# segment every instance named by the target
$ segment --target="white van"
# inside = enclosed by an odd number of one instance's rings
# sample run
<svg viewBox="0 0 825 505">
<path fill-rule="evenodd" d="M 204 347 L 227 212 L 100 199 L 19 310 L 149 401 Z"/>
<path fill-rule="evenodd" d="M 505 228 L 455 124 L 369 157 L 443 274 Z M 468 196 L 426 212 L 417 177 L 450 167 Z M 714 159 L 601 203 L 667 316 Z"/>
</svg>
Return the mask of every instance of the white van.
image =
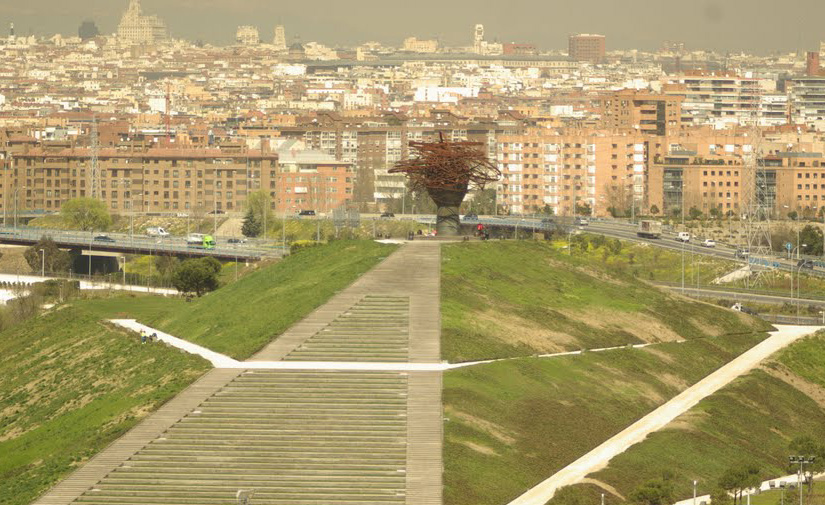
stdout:
<svg viewBox="0 0 825 505">
<path fill-rule="evenodd" d="M 679 232 L 675 240 L 686 243 L 690 242 L 690 237 L 691 237 L 689 232 Z"/>
<path fill-rule="evenodd" d="M 166 237 L 170 235 L 164 228 L 160 227 L 151 227 L 146 229 L 146 233 L 148 236 L 157 237 Z"/>
</svg>

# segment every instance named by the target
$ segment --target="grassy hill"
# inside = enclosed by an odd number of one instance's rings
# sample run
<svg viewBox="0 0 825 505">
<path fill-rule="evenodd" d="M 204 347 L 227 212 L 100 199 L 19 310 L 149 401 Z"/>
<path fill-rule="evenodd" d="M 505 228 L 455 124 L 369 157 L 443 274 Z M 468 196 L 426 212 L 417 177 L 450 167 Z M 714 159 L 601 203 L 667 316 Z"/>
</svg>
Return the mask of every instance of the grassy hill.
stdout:
<svg viewBox="0 0 825 505">
<path fill-rule="evenodd" d="M 742 377 L 708 398 L 661 430 L 614 459 L 607 468 L 590 477 L 614 487 L 625 495 L 643 482 L 660 476 L 664 467 L 679 477 L 673 481 L 678 500 L 689 497 L 692 491 L 691 480 L 699 480 L 701 493 L 708 493 L 725 470 L 746 460 L 761 466 L 763 479 L 787 474 L 788 445 L 793 438 L 806 435 L 820 441 L 825 428 L 825 331 L 816 336 L 807 338 L 785 349 L 760 368 Z"/>
<path fill-rule="evenodd" d="M 96 315 L 82 309 L 69 306 L 0 333 L 0 472 L 0 503 L 7 505 L 26 505 L 69 472 L 97 453 L 208 370 L 208 362 L 160 344 L 141 345 L 135 336 L 102 323 Z"/>
<path fill-rule="evenodd" d="M 104 318 L 135 318 L 146 324 L 238 359 L 246 359 L 275 338 L 293 324 L 324 303 L 337 292 L 345 288 L 395 250 L 397 246 L 381 244 L 371 241 L 336 241 L 327 245 L 310 248 L 288 257 L 284 260 L 249 274 L 239 280 L 201 298 L 188 303 L 178 299 L 160 299 L 152 297 L 120 297 L 102 301 L 94 300 L 80 304 Z"/>
<path fill-rule="evenodd" d="M 625 349 L 553 358 L 524 358 L 448 371 L 444 378 L 445 435 L 445 504 L 450 505 L 502 505 L 543 480 L 764 338 L 764 334 L 740 334 L 720 338 L 698 339 L 682 343 L 665 343 L 641 349 Z"/>
<path fill-rule="evenodd" d="M 766 329 L 770 326 L 761 321 L 701 302 L 689 300 L 659 290 L 644 282 L 644 272 L 612 265 L 593 254 L 570 255 L 559 251 L 547 242 L 509 242 L 466 243 L 445 245 L 442 250 L 442 353 L 444 359 L 455 362 L 519 356 L 647 342 L 658 342 L 708 337 Z"/>
</svg>

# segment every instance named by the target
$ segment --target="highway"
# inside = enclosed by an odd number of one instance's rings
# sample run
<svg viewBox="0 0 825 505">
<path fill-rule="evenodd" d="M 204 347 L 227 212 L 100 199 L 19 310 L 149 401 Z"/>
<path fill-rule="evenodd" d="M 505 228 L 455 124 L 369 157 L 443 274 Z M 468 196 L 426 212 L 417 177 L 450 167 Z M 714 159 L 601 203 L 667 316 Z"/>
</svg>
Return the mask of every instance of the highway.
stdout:
<svg viewBox="0 0 825 505">
<path fill-rule="evenodd" d="M 196 257 L 214 257 L 220 260 L 258 261 L 265 257 L 279 257 L 283 253 L 278 249 L 266 249 L 254 244 L 229 244 L 218 237 L 216 247 L 212 249 L 187 245 L 184 237 L 153 237 L 137 235 L 110 233 L 71 231 L 37 228 L 19 228 L 0 227 L 0 243 L 19 245 L 32 245 L 45 236 L 51 237 L 59 247 L 93 251 L 110 252 L 130 254 L 161 254 Z M 100 239 L 101 235 L 108 239 Z"/>
<path fill-rule="evenodd" d="M 736 248 L 722 243 L 713 248 L 707 248 L 695 243 L 683 243 L 675 240 L 675 233 L 665 230 L 661 238 L 657 239 L 644 238 L 637 236 L 637 227 L 633 224 L 615 220 L 603 219 L 590 219 L 590 224 L 585 227 L 576 227 L 582 232 L 597 234 L 632 242 L 645 243 L 673 251 L 700 254 L 727 260 L 740 262 L 743 267 L 746 263 L 744 259 L 736 259 Z M 479 218 L 470 220 L 462 219 L 462 224 L 469 226 L 480 224 L 492 229 L 499 227 L 522 230 L 540 232 L 546 230 L 554 230 L 560 227 L 572 227 L 572 218 L 557 217 L 553 219 L 558 223 L 544 223 L 541 218 L 526 217 L 522 218 L 510 216 L 503 217 L 487 216 L 479 216 Z M 786 271 L 797 271 L 797 261 L 774 255 L 769 257 L 761 258 L 751 257 L 750 262 L 756 268 L 776 268 Z M 803 269 L 803 273 L 820 277 L 825 277 L 825 269 L 819 266 L 813 269 Z M 421 223 L 433 224 L 435 217 L 420 218 Z M 815 258 L 817 262 L 822 258 Z"/>
</svg>

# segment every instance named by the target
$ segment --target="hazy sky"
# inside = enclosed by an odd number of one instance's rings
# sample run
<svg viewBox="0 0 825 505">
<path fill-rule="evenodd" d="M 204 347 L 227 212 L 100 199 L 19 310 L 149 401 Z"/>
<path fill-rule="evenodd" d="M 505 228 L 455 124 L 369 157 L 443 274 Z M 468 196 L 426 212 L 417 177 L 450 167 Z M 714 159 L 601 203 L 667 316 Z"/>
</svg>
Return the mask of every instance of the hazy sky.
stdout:
<svg viewBox="0 0 825 505">
<path fill-rule="evenodd" d="M 547 49 L 566 49 L 568 34 L 580 32 L 600 33 L 607 36 L 608 48 L 657 49 L 664 40 L 679 40 L 694 48 L 766 53 L 818 49 L 820 39 L 825 39 L 825 0 L 501 0 L 310 0 L 143 0 L 144 13 L 161 15 L 175 37 L 225 44 L 231 42 L 238 24 L 257 25 L 264 40 L 271 40 L 275 24 L 281 23 L 286 26 L 288 41 L 297 35 L 304 41 L 316 40 L 331 45 L 349 45 L 370 40 L 399 45 L 404 36 L 437 37 L 448 45 L 469 44 L 474 23 L 484 23 L 488 40 L 530 42 Z M 19 34 L 47 34 L 54 33 L 75 34 L 82 19 L 94 19 L 103 33 L 113 33 L 129 0 L 0 0 L 0 27 L 14 21 Z"/>
</svg>

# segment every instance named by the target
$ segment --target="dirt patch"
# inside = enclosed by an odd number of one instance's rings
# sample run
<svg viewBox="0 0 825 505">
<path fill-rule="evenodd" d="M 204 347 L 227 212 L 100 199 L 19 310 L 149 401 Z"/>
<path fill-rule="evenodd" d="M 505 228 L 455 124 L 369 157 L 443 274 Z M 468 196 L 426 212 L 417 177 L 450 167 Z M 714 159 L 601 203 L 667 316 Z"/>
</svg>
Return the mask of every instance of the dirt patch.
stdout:
<svg viewBox="0 0 825 505">
<path fill-rule="evenodd" d="M 804 379 L 795 374 L 785 366 L 775 362 L 769 367 L 760 365 L 760 369 L 771 376 L 780 380 L 800 391 L 815 401 L 820 408 L 825 409 L 825 388 Z"/>
<path fill-rule="evenodd" d="M 698 425 L 711 414 L 693 409 L 686 412 L 678 417 L 666 426 L 666 429 L 680 430 L 681 431 L 695 432 L 699 431 Z"/>
<path fill-rule="evenodd" d="M 580 483 L 585 484 L 589 484 L 594 485 L 618 498 L 623 501 L 627 499 L 621 494 L 612 486 L 599 480 L 591 478 L 582 479 Z"/>
<path fill-rule="evenodd" d="M 657 349 L 652 346 L 643 349 L 642 350 L 653 355 L 661 360 L 665 363 L 673 363 L 675 358 L 667 353 Z"/>
<path fill-rule="evenodd" d="M 509 344 L 521 344 L 529 347 L 540 353 L 553 353 L 566 351 L 577 346 L 577 340 L 569 334 L 550 330 L 539 325 L 512 314 L 492 311 L 474 314 L 473 324 L 486 328 L 492 325 L 499 330 L 491 333 L 498 339 Z"/>
<path fill-rule="evenodd" d="M 678 389 L 679 391 L 683 391 L 690 387 L 690 384 L 680 377 L 672 374 L 665 373 L 657 375 L 657 378 L 662 382 L 666 384 L 674 387 Z"/>
<path fill-rule="evenodd" d="M 459 411 L 447 406 L 444 411 L 449 417 L 453 417 L 489 435 L 503 443 L 509 445 L 515 443 L 516 439 L 508 435 L 503 427 L 491 422 L 474 416 L 470 414 Z"/>
<path fill-rule="evenodd" d="M 496 456 L 499 454 L 492 449 L 488 447 L 468 441 L 460 441 L 459 443 L 473 450 L 474 451 L 485 455 Z"/>
<path fill-rule="evenodd" d="M 683 339 L 681 336 L 651 315 L 638 312 L 625 312 L 601 308 L 597 309 L 578 308 L 559 311 L 569 318 L 599 329 L 613 330 L 619 330 L 629 333 L 638 339 L 646 343 L 670 342 Z"/>
</svg>

